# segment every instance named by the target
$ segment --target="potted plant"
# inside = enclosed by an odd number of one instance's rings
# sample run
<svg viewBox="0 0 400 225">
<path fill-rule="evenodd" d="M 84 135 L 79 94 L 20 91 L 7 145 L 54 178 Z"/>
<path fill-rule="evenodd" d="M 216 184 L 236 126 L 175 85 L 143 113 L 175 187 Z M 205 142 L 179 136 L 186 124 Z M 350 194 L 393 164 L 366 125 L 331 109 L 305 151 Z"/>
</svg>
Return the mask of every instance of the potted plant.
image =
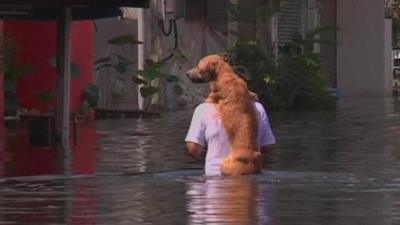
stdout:
<svg viewBox="0 0 400 225">
<path fill-rule="evenodd" d="M 109 75 L 114 75 L 112 76 L 107 76 L 107 84 L 103 86 L 110 87 L 111 90 L 107 92 L 110 96 L 103 96 L 106 105 L 116 106 L 111 102 L 116 102 L 125 98 L 128 91 L 132 89 L 129 82 L 133 82 L 139 86 L 139 93 L 145 100 L 145 104 L 144 111 L 140 112 L 128 112 L 126 113 L 143 114 L 153 114 L 151 113 L 159 114 L 160 107 L 154 107 L 155 105 L 151 103 L 151 98 L 156 95 L 162 93 L 163 84 L 167 83 L 172 85 L 175 94 L 179 96 L 183 94 L 183 89 L 179 83 L 179 77 L 174 75 L 164 73 L 162 69 L 167 60 L 156 62 L 150 59 L 145 60 L 144 69 L 140 71 L 130 72 L 131 68 L 128 67 L 134 64 L 131 60 L 119 54 L 114 54 L 102 57 L 95 61 L 95 71 L 105 71 Z M 144 44 L 141 42 L 136 40 L 133 35 L 123 35 L 111 39 L 107 43 L 111 45 L 120 46 L 140 44 Z M 169 58 L 170 60 L 173 56 L 179 62 L 184 62 L 188 59 L 177 49 L 174 49 Z M 119 110 L 97 109 L 96 110 L 100 115 L 103 111 L 110 113 L 114 111 L 118 114 Z"/>
<path fill-rule="evenodd" d="M 6 117 L 14 120 L 17 119 L 17 113 L 19 106 L 19 100 L 16 93 L 16 84 L 18 80 L 24 76 L 32 74 L 34 70 L 32 65 L 30 64 L 17 63 L 15 59 L 17 48 L 14 40 L 11 35 L 5 34 L 1 42 L 1 53 L 3 56 L 3 63 L 1 69 L 4 74 L 4 90 L 5 110 L 4 114 Z"/>
<path fill-rule="evenodd" d="M 55 92 L 51 91 L 39 91 L 35 93 L 37 99 L 41 104 L 39 108 L 30 110 L 30 112 L 24 116 L 28 121 L 28 130 L 29 142 L 32 144 L 45 146 L 53 144 L 58 140 L 55 134 L 56 125 L 55 127 L 55 111 L 54 107 L 56 96 Z M 74 78 L 79 77 L 80 73 L 80 69 L 78 65 L 72 62 L 71 67 L 71 77 Z M 49 60 L 51 65 L 53 65 L 56 69 L 55 57 L 54 57 Z"/>
</svg>

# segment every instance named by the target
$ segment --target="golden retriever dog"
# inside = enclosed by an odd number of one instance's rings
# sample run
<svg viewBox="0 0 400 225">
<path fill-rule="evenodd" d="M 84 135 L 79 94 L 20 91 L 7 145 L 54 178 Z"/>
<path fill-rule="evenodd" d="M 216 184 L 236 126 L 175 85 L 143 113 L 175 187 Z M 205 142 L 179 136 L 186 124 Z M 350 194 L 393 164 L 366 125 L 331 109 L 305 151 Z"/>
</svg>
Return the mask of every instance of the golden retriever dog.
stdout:
<svg viewBox="0 0 400 225">
<path fill-rule="evenodd" d="M 210 93 L 206 99 L 207 102 L 211 102 L 217 104 L 217 109 L 219 113 L 229 140 L 231 149 L 229 155 L 222 161 L 221 168 L 221 173 L 226 176 L 235 176 L 240 175 L 261 173 L 262 169 L 262 157 L 260 151 L 260 147 L 257 140 L 258 134 L 258 124 L 256 110 L 254 104 L 256 97 L 254 93 L 250 92 L 245 81 L 237 75 L 231 65 L 226 62 L 222 56 L 216 55 L 210 55 L 201 59 L 196 67 L 188 71 L 187 75 L 192 82 L 199 83 L 209 82 Z"/>
</svg>

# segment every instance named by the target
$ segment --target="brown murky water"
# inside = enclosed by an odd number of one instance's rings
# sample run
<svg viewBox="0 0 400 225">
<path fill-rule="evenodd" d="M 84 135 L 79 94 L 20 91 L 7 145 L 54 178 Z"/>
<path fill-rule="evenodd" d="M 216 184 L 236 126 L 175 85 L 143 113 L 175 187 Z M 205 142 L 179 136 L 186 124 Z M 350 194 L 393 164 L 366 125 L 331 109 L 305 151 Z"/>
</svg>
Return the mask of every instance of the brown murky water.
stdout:
<svg viewBox="0 0 400 225">
<path fill-rule="evenodd" d="M 400 224 L 400 104 L 393 103 L 393 99 L 359 99 L 355 101 L 341 102 L 338 112 L 275 112 L 270 115 L 272 125 L 278 140 L 277 156 L 265 160 L 269 168 L 263 175 L 249 176 L 234 179 L 202 176 L 202 163 L 194 160 L 186 155 L 183 141 L 192 112 L 171 112 L 158 119 L 139 119 L 103 120 L 80 127 L 78 142 L 72 151 L 72 158 L 61 158 L 57 151 L 51 148 L 27 147 L 26 130 L 22 126 L 5 131 L 5 139 L 0 141 L 0 224 L 117 224 L 214 224 L 327 225 L 336 224 L 341 225 L 354 224 L 373 225 Z"/>
</svg>

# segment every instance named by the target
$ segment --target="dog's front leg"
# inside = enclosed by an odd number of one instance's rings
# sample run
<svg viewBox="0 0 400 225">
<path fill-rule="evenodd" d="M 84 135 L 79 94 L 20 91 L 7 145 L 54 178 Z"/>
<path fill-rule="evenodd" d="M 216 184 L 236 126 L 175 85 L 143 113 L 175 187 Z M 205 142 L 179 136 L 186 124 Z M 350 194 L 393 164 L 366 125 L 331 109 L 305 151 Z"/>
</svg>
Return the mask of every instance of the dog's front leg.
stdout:
<svg viewBox="0 0 400 225">
<path fill-rule="evenodd" d="M 212 103 L 218 103 L 221 98 L 220 97 L 218 94 L 218 89 L 216 84 L 212 83 L 210 83 L 209 89 L 210 87 L 210 92 L 206 99 L 205 98 L 205 102 Z"/>
<path fill-rule="evenodd" d="M 215 92 L 211 92 L 207 97 L 205 100 L 205 102 L 212 103 L 219 103 L 220 98 L 219 97 Z"/>
</svg>

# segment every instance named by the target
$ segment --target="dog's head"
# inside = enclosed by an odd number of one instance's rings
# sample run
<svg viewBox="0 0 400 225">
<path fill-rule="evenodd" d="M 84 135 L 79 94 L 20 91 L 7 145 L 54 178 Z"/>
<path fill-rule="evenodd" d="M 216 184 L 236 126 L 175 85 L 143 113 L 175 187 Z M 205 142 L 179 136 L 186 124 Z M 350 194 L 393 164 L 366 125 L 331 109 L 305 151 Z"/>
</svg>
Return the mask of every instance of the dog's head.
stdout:
<svg viewBox="0 0 400 225">
<path fill-rule="evenodd" d="M 219 67 L 225 63 L 224 57 L 217 55 L 210 55 L 205 57 L 200 60 L 197 66 L 191 69 L 186 72 L 187 77 L 193 82 L 196 83 L 204 83 L 208 82 L 213 81 L 217 78 L 217 71 Z"/>
</svg>

